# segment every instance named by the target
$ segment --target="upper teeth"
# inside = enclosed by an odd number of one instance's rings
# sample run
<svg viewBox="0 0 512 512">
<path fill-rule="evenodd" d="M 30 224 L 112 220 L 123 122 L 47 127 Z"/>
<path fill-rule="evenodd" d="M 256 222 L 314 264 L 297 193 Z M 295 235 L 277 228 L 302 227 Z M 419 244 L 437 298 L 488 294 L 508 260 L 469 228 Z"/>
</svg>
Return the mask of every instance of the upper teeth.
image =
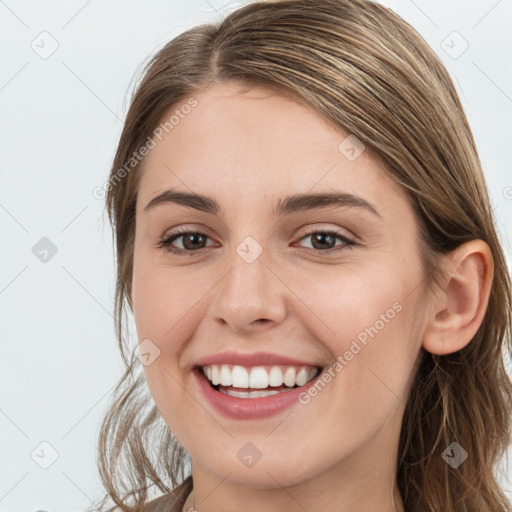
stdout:
<svg viewBox="0 0 512 512">
<path fill-rule="evenodd" d="M 260 366 L 249 368 L 237 365 L 221 364 L 216 364 L 202 367 L 203 373 L 214 385 L 231 386 L 239 388 L 259 388 L 276 387 L 284 385 L 289 387 L 298 386 L 302 386 L 315 377 L 318 371 L 317 368 L 312 367 L 276 366 Z"/>
</svg>

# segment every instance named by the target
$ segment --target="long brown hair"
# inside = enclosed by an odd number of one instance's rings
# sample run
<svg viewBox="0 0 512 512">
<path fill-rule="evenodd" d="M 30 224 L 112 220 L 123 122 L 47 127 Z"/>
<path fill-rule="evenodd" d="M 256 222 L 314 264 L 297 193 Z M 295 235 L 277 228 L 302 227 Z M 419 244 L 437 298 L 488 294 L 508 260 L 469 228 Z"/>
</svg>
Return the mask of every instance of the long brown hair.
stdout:
<svg viewBox="0 0 512 512">
<path fill-rule="evenodd" d="M 117 264 L 115 314 L 118 343 L 126 367 L 101 426 L 98 449 L 98 466 L 108 497 L 124 511 L 144 510 L 151 493 L 169 494 L 187 476 L 189 457 L 164 423 L 148 391 L 134 345 L 127 340 L 128 326 L 123 323 L 131 295 L 136 203 L 141 164 L 132 157 L 155 136 L 155 130 L 171 107 L 185 103 L 212 83 L 230 79 L 276 87 L 303 100 L 324 117 L 360 139 L 384 164 L 389 174 L 406 192 L 421 230 L 422 261 L 427 282 L 435 283 L 439 274 L 435 258 L 474 238 L 486 241 L 494 259 L 494 275 L 487 311 L 478 332 L 463 350 L 439 357 L 424 351 L 403 417 L 397 464 L 397 484 L 407 512 L 511 512 L 510 504 L 496 480 L 496 471 L 510 441 L 512 385 L 504 364 L 504 354 L 512 354 L 511 282 L 494 225 L 493 214 L 475 143 L 457 93 L 443 64 L 419 34 L 390 9 L 367 0 L 280 0 L 270 2 L 256 1 L 230 14 L 225 19 L 189 29 L 165 45 L 148 63 L 133 96 L 106 188 L 106 208 L 114 230 Z M 455 470 L 443 460 L 442 452 L 455 440 L 468 454 L 467 460 Z"/>
</svg>

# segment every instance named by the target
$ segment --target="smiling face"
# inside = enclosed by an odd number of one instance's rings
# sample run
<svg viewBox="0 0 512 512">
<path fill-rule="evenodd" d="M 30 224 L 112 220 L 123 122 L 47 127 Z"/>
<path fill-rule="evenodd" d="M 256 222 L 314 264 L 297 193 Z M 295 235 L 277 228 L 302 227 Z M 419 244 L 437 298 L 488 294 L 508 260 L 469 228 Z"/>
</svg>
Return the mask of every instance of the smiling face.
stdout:
<svg viewBox="0 0 512 512">
<path fill-rule="evenodd" d="M 137 201 L 132 300 L 138 339 L 157 346 L 161 354 L 144 368 L 150 390 L 167 425 L 191 455 L 195 472 L 245 486 L 264 489 L 292 485 L 326 475 L 343 476 L 345 482 L 364 476 L 373 485 L 382 478 L 394 478 L 394 462 L 402 415 L 421 345 L 427 302 L 418 244 L 418 225 L 406 197 L 366 148 L 358 157 L 358 145 L 342 130 L 331 125 L 310 108 L 276 92 L 260 87 L 247 88 L 231 80 L 194 95 L 198 104 L 167 133 L 145 159 Z M 274 395 L 251 399 L 244 384 L 254 366 L 261 366 L 250 385 L 265 388 L 274 365 Z M 229 396 L 229 386 L 213 389 L 204 373 L 217 382 L 223 371 L 224 384 L 235 378 L 240 398 Z M 287 386 L 315 377 L 301 387 L 285 391 L 276 383 L 288 370 Z M 285 200 L 298 195 L 329 195 L 327 199 L 312 198 Z M 158 243 L 170 239 L 168 247 Z M 324 371 L 314 377 L 316 367 Z"/>
</svg>

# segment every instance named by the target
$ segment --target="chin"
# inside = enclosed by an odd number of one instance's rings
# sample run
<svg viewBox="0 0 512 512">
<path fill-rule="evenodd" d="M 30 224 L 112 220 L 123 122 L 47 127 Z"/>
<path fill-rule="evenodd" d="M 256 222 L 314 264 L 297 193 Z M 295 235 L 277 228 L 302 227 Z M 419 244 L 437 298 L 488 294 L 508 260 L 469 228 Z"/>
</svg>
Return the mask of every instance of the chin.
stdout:
<svg viewBox="0 0 512 512">
<path fill-rule="evenodd" d="M 204 466 L 208 471 L 217 475 L 220 480 L 224 480 L 241 487 L 255 489 L 273 489 L 277 487 L 290 487 L 314 477 L 315 469 L 312 465 L 304 466 L 304 455 L 298 456 L 296 461 L 285 454 L 277 454 L 271 457 L 263 456 L 251 466 L 247 466 L 237 458 L 227 457 L 225 451 L 217 457 L 214 455 L 206 460 Z M 308 452 L 303 450 L 303 454 Z M 215 464 L 211 465 L 214 460 Z"/>
</svg>

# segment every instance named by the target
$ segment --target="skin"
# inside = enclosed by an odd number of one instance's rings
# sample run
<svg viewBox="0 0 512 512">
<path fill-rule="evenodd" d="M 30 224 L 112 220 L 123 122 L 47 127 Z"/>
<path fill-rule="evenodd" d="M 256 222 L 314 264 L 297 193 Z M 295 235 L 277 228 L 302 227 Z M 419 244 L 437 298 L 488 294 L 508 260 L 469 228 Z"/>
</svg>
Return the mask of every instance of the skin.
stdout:
<svg viewBox="0 0 512 512">
<path fill-rule="evenodd" d="M 131 302 L 139 341 L 150 339 L 161 354 L 144 369 L 149 387 L 164 421 L 191 456 L 196 510 L 200 512 L 225 511 L 404 511 L 402 501 L 394 490 L 398 441 L 402 417 L 416 367 L 423 350 L 441 354 L 459 350 L 471 340 L 484 316 L 492 273 L 492 258 L 485 242 L 472 240 L 441 261 L 447 273 L 437 294 L 426 287 L 419 254 L 417 219 L 405 196 L 368 148 L 352 162 L 337 147 L 348 133 L 326 121 L 308 106 L 273 90 L 226 81 L 194 95 L 199 104 L 159 141 L 146 157 L 137 198 L 135 250 Z M 262 351 L 295 357 L 327 368 L 349 349 L 353 340 L 397 303 L 402 308 L 307 405 L 300 403 L 271 418 L 242 421 L 222 416 L 204 399 L 191 371 L 198 358 L 228 350 L 250 353 Z M 373 206 L 380 217 L 361 207 L 335 206 L 274 217 L 272 207 L 278 199 L 293 194 L 336 191 L 358 195 Z M 146 211 L 144 207 L 157 195 L 169 188 L 212 196 L 223 209 L 218 216 L 168 202 Z M 179 227 L 201 232 L 208 237 L 202 244 L 184 246 L 184 236 L 172 243 L 192 256 L 173 255 L 157 244 Z M 249 235 L 259 243 L 263 252 L 250 264 L 237 254 L 236 247 Z M 338 238 L 330 245 L 315 245 L 311 234 L 330 228 L 357 243 L 349 247 Z M 236 455 L 250 441 L 261 453 L 261 459 L 248 469 Z M 192 495 L 182 510 L 189 510 L 193 503 Z"/>
</svg>

